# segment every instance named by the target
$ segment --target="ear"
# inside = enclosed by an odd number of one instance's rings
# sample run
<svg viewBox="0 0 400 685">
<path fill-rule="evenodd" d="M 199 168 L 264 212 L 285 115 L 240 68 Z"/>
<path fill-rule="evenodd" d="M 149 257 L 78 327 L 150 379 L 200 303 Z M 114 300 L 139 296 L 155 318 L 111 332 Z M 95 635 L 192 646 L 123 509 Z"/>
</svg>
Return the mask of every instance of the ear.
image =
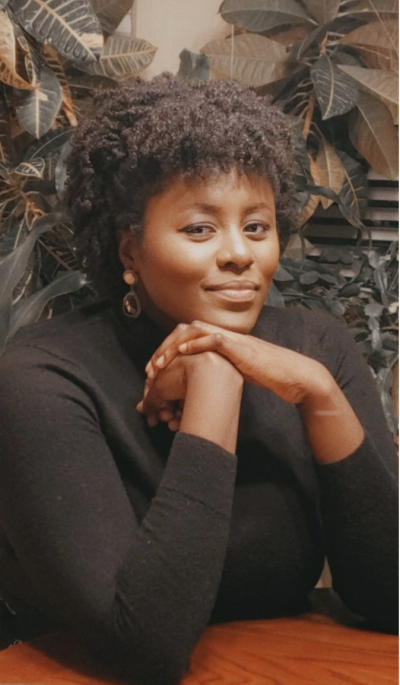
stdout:
<svg viewBox="0 0 400 685">
<path fill-rule="evenodd" d="M 131 270 L 138 274 L 139 270 L 139 266 L 138 251 L 139 253 L 138 239 L 130 231 L 120 231 L 118 234 L 118 252 L 120 260 L 125 270 Z"/>
</svg>

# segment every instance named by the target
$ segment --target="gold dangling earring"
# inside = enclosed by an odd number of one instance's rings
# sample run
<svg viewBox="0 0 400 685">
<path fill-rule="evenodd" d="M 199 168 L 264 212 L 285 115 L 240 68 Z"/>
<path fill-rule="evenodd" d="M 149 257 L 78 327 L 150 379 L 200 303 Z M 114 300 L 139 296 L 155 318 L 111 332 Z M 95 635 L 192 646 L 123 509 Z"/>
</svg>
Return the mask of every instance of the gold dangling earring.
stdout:
<svg viewBox="0 0 400 685">
<path fill-rule="evenodd" d="M 125 296 L 123 300 L 123 310 L 125 315 L 132 318 L 138 318 L 142 310 L 140 300 L 134 288 L 138 281 L 136 274 L 130 270 L 125 270 L 123 274 L 123 279 L 125 283 L 131 286 L 131 290 Z"/>
</svg>

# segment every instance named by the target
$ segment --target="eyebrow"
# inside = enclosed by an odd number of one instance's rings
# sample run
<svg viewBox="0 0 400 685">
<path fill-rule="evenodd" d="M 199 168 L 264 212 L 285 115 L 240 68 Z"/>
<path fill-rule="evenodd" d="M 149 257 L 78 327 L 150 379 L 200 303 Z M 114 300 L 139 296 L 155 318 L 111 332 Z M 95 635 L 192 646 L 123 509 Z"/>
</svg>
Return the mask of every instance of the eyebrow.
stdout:
<svg viewBox="0 0 400 685">
<path fill-rule="evenodd" d="M 191 205 L 190 209 L 195 209 L 209 213 L 218 213 L 221 209 L 216 205 L 205 203 L 199 202 Z M 246 207 L 243 213 L 245 215 L 250 214 L 256 211 L 264 209 L 271 211 L 271 206 L 266 203 L 257 203 Z"/>
</svg>

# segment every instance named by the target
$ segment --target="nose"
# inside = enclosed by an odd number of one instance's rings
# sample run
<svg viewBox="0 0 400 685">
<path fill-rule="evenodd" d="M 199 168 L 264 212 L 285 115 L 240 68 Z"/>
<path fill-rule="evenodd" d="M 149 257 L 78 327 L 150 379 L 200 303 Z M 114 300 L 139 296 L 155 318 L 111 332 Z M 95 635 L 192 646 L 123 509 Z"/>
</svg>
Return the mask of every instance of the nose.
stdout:
<svg viewBox="0 0 400 685">
<path fill-rule="evenodd" d="M 254 261 L 254 256 L 251 248 L 249 239 L 239 230 L 233 229 L 228 229 L 222 237 L 217 256 L 217 263 L 220 268 L 230 268 L 238 270 L 242 270 L 249 267 Z"/>
</svg>

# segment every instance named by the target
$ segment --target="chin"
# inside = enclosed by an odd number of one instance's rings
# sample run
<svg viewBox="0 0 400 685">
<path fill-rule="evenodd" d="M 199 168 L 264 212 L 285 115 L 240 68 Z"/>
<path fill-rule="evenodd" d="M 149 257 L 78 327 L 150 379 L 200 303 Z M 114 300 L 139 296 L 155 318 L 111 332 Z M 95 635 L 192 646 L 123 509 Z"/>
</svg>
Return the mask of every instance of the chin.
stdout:
<svg viewBox="0 0 400 685">
<path fill-rule="evenodd" d="M 234 312 L 230 311 L 224 312 L 214 312 L 207 316 L 203 315 L 203 318 L 197 317 L 199 319 L 216 326 L 242 334 L 248 334 L 254 327 L 258 318 L 260 311 L 256 311 L 252 310 L 247 312 Z"/>
</svg>

